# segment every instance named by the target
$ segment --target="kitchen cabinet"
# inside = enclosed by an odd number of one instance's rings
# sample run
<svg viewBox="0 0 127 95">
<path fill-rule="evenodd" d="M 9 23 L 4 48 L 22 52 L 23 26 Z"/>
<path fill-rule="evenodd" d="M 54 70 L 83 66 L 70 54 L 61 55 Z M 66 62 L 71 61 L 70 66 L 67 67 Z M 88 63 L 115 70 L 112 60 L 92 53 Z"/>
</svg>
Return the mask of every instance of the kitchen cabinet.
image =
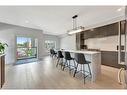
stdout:
<svg viewBox="0 0 127 95">
<path fill-rule="evenodd" d="M 83 49 L 85 49 L 82 47 L 87 46 L 85 44 L 85 40 L 92 38 L 101 38 L 105 37 L 118 35 L 119 22 L 117 22 L 115 23 L 106 25 L 99 27 L 94 28 L 92 29 L 86 30 L 76 34 L 76 45 L 78 50 Z M 121 21 L 120 25 L 121 23 L 121 32 L 123 35 L 125 30 L 125 26 L 124 22 L 126 21 L 122 20 L 124 21 Z"/>
<path fill-rule="evenodd" d="M 86 30 L 80 33 L 75 34 L 78 35 L 77 41 L 78 40 L 76 43 L 77 46 L 81 48 L 77 50 L 83 49 L 88 49 L 89 51 L 89 48 L 90 47 L 85 44 L 85 40 L 93 38 L 101 38 L 113 36 L 118 36 L 119 26 L 119 22 L 115 22 L 117 23 L 114 23 L 98 27 L 92 29 Z M 121 65 L 118 64 L 118 53 L 117 48 L 118 48 L 116 45 L 116 50 L 112 51 L 108 51 L 110 50 L 105 51 L 101 50 L 101 47 L 100 49 L 102 56 L 101 61 L 102 59 L 102 64 L 104 65 L 113 66 L 111 67 L 121 68 Z M 124 20 L 122 21 L 120 21 L 120 26 L 121 34 L 124 34 L 125 32 L 125 25 L 126 25 Z M 124 51 L 122 54 L 122 60 L 124 57 Z M 88 48 L 84 48 L 87 47 L 89 47 Z M 91 49 L 94 50 L 94 48 Z M 79 42 L 81 43 L 78 43 Z"/>
</svg>

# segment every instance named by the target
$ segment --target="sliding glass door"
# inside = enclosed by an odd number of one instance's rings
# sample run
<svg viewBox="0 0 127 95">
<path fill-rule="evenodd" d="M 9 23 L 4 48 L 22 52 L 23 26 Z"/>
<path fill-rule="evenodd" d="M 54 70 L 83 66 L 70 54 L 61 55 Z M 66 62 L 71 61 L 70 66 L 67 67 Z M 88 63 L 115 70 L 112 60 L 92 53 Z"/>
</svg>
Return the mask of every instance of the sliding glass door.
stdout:
<svg viewBox="0 0 127 95">
<path fill-rule="evenodd" d="M 36 39 L 27 37 L 20 37 L 19 35 L 16 39 L 17 43 L 17 53 L 16 51 L 17 55 L 17 60 L 21 59 L 32 58 L 37 58 L 37 50 Z"/>
<path fill-rule="evenodd" d="M 124 23 L 120 23 L 119 26 L 119 45 L 118 60 L 118 64 L 123 64 L 124 66 L 124 68 L 121 68 L 118 75 L 119 77 L 120 84 L 121 83 L 125 86 L 123 87 L 127 89 L 127 6 L 125 9 L 125 19 Z M 121 75 L 122 70 L 124 75 L 123 78 L 123 82 L 122 80 L 122 76 L 121 78 L 122 73 Z M 124 33 L 122 36 L 122 31 L 124 31 Z M 122 42 L 123 37 L 124 39 Z M 125 60 L 122 60 L 123 59 Z"/>
<path fill-rule="evenodd" d="M 125 23 L 126 21 L 125 28 L 125 87 L 127 90 L 127 7 L 126 5 L 125 12 L 125 19 L 126 17 Z"/>
</svg>

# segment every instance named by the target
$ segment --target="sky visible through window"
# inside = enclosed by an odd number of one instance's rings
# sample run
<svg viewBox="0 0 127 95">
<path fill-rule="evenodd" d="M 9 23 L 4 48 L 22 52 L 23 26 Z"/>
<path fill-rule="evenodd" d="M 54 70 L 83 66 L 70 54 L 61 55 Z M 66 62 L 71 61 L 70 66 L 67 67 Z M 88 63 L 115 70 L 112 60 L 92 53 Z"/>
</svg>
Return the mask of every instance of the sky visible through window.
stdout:
<svg viewBox="0 0 127 95">
<path fill-rule="evenodd" d="M 27 42 L 31 42 L 31 38 L 23 37 L 17 37 L 17 44 L 22 44 Z"/>
</svg>

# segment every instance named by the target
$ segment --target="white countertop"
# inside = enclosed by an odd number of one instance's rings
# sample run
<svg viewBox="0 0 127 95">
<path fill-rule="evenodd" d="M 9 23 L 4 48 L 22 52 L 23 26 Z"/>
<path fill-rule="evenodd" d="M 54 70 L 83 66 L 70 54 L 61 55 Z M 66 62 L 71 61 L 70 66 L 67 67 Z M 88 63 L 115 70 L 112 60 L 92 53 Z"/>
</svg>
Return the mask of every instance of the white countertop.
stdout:
<svg viewBox="0 0 127 95">
<path fill-rule="evenodd" d="M 89 54 L 93 54 L 102 53 L 98 51 L 93 51 L 81 50 L 83 51 L 79 50 L 61 50 L 64 51 L 68 51 L 74 53 L 80 53 Z"/>
</svg>

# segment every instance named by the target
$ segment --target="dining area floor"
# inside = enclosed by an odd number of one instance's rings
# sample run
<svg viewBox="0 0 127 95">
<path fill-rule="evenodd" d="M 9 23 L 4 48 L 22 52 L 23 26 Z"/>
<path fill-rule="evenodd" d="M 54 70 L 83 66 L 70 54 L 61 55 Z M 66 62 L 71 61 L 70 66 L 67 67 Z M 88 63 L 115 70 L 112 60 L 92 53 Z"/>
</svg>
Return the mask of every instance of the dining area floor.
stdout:
<svg viewBox="0 0 127 95">
<path fill-rule="evenodd" d="M 6 70 L 5 83 L 2 89 L 123 89 L 123 86 L 118 83 L 117 78 L 118 69 L 106 66 L 101 65 L 101 78 L 94 82 L 91 81 L 91 78 L 86 78 L 86 82 L 84 85 L 82 74 L 77 74 L 76 77 L 73 77 L 73 70 L 70 74 L 68 69 L 66 69 L 63 71 L 62 71 L 60 66 L 56 67 L 56 62 L 57 62 L 56 58 L 53 58 L 49 56 L 47 56 L 43 58 L 43 60 L 35 62 L 32 62 L 28 64 L 14 65 L 6 65 Z"/>
</svg>

